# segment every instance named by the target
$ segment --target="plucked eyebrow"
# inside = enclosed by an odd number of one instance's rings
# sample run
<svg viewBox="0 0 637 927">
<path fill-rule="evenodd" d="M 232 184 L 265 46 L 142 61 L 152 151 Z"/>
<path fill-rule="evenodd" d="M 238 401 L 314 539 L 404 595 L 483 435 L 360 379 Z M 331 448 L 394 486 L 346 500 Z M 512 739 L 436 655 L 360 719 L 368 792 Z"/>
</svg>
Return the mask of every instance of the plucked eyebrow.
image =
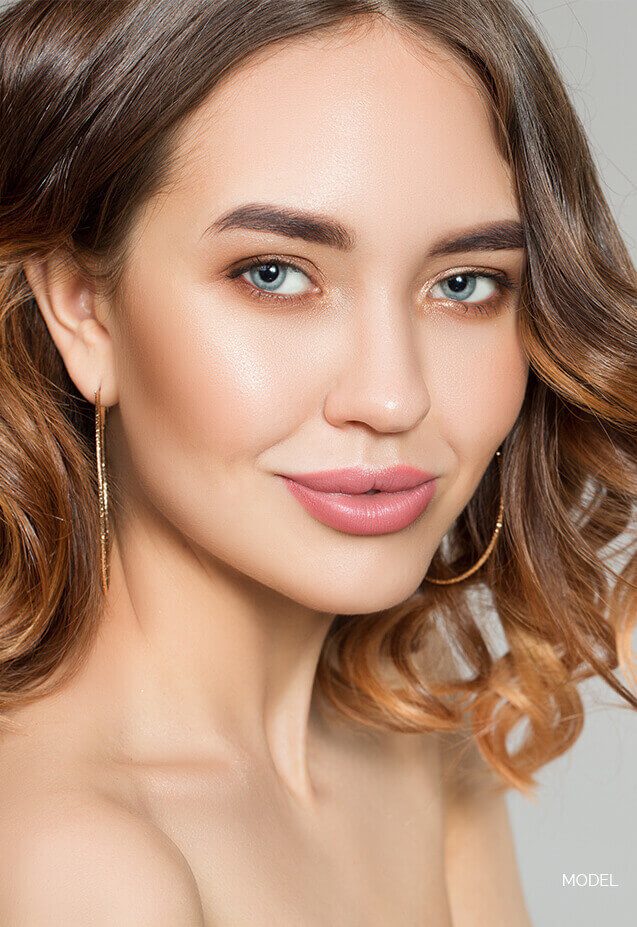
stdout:
<svg viewBox="0 0 637 927">
<path fill-rule="evenodd" d="M 249 203 L 229 210 L 213 222 L 203 233 L 201 238 L 230 229 L 244 229 L 269 232 L 286 237 L 324 245 L 342 251 L 353 251 L 357 240 L 354 232 L 335 219 L 318 213 L 265 203 Z M 430 256 L 448 255 L 468 251 L 483 251 L 517 249 L 525 249 L 525 238 L 522 224 L 516 219 L 505 219 L 491 222 L 444 237 L 433 244 L 429 251 Z"/>
</svg>

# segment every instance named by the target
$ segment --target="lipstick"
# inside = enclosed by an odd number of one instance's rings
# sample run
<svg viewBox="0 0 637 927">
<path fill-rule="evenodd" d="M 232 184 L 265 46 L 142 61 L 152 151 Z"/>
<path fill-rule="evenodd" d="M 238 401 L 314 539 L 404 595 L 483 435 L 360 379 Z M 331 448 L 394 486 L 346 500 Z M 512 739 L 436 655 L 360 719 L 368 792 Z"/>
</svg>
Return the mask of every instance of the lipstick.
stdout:
<svg viewBox="0 0 637 927">
<path fill-rule="evenodd" d="M 377 535 L 399 531 L 412 523 L 424 512 L 436 492 L 436 477 L 432 474 L 415 467 L 402 465 L 376 470 L 355 467 L 336 470 L 280 475 L 290 492 L 316 520 L 345 533 L 360 535 Z"/>
</svg>

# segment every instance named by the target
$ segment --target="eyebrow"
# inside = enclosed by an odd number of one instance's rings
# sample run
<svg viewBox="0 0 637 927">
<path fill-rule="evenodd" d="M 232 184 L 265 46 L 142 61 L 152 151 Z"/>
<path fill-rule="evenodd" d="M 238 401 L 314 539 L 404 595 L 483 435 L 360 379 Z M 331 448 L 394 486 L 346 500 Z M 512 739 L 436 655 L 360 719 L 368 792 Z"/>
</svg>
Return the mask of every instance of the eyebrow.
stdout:
<svg viewBox="0 0 637 927">
<path fill-rule="evenodd" d="M 333 218 L 319 213 L 263 203 L 248 203 L 232 209 L 222 215 L 205 230 L 202 237 L 230 229 L 244 229 L 269 232 L 287 237 L 324 245 L 343 251 L 352 251 L 356 245 L 356 234 Z M 525 249 L 525 237 L 522 224 L 517 219 L 504 219 L 490 222 L 443 238 L 434 243 L 429 252 L 430 256 L 448 255 L 468 251 Z"/>
</svg>

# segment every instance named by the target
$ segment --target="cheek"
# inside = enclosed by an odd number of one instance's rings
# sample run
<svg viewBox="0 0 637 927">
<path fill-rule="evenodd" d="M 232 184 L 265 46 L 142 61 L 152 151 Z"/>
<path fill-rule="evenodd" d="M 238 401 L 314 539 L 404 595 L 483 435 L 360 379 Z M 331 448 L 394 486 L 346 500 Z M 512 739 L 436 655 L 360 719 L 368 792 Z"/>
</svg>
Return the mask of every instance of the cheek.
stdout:
<svg viewBox="0 0 637 927">
<path fill-rule="evenodd" d="M 480 459 L 481 451 L 488 457 L 511 429 L 520 411 L 524 398 L 528 376 L 528 362 L 522 348 L 517 329 L 517 317 L 512 314 L 490 322 L 458 327 L 453 331 L 446 330 L 445 346 L 440 344 L 428 361 L 430 392 L 440 416 L 440 426 L 448 443 L 465 459 Z"/>
<path fill-rule="evenodd" d="M 221 305 L 212 305 L 209 296 L 199 304 L 191 297 L 186 310 L 174 301 L 152 315 L 144 308 L 131 315 L 119 354 L 123 361 L 120 369 L 123 414 L 134 428 L 145 428 L 144 441 L 161 446 L 172 455 L 203 455 L 209 463 L 253 459 L 254 455 L 284 438 L 307 413 L 306 401 L 310 391 L 306 359 L 301 358 L 288 327 L 247 312 L 244 316 Z"/>
</svg>

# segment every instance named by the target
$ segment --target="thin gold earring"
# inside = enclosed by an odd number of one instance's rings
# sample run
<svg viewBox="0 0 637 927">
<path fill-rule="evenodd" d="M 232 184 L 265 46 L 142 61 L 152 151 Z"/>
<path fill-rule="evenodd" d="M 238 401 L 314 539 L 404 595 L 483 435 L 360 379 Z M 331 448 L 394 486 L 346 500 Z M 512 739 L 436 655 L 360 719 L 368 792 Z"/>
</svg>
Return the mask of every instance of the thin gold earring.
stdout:
<svg viewBox="0 0 637 927">
<path fill-rule="evenodd" d="M 106 473 L 104 438 L 105 409 L 100 403 L 101 386 L 95 393 L 95 436 L 99 493 L 100 529 L 100 543 L 102 590 L 106 592 L 109 587 L 109 568 L 107 556 L 107 546 L 109 538 L 108 507 L 108 487 Z"/>
<path fill-rule="evenodd" d="M 451 584 L 459 582 L 471 575 L 480 568 L 490 555 L 494 548 L 503 523 L 503 518 L 504 506 L 502 492 L 501 493 L 499 510 L 496 523 L 496 527 L 491 539 L 486 549 L 476 563 L 468 570 L 456 577 L 449 579 L 437 579 L 425 577 L 425 580 L 430 583 L 442 585 Z M 501 451 L 496 451 L 496 457 L 501 458 Z M 498 460 L 501 468 L 501 459 Z"/>
</svg>

